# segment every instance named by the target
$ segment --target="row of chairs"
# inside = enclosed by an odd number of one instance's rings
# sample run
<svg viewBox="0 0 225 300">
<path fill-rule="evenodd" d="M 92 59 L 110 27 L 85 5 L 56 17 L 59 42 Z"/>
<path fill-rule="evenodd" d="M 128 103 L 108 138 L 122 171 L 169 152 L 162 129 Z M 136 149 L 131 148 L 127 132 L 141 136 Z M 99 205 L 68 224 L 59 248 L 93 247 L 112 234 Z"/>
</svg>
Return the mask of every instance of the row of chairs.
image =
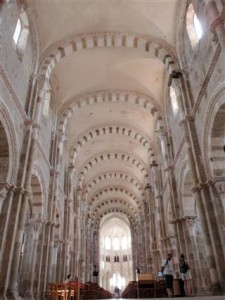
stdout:
<svg viewBox="0 0 225 300">
<path fill-rule="evenodd" d="M 110 292 L 105 290 L 97 285 L 97 284 L 89 282 L 85 284 L 75 281 L 70 281 L 72 282 L 64 283 L 49 283 L 48 286 L 47 296 L 48 300 L 65 300 L 86 299 L 108 299 L 112 298 L 112 296 Z"/>
</svg>

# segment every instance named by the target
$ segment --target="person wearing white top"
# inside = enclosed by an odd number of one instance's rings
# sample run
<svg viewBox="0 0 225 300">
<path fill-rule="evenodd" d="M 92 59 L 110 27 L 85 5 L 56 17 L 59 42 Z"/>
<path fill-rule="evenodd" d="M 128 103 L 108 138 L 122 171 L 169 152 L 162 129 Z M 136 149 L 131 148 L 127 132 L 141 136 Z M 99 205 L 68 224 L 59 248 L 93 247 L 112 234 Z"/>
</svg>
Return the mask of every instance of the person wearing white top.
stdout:
<svg viewBox="0 0 225 300">
<path fill-rule="evenodd" d="M 161 270 L 161 272 L 163 272 L 165 278 L 165 282 L 168 295 L 168 297 L 172 297 L 173 295 L 173 277 L 174 271 L 173 267 L 172 254 L 170 253 L 168 253 L 167 258 L 162 261 Z"/>
</svg>

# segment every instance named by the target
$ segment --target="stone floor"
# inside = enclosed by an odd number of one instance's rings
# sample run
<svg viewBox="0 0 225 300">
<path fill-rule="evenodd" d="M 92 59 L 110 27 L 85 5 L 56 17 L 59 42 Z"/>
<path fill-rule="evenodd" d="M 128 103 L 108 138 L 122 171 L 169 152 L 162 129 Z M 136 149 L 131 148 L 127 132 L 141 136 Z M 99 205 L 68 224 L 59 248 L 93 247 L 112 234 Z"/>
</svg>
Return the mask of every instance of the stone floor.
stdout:
<svg viewBox="0 0 225 300">
<path fill-rule="evenodd" d="M 184 300 L 191 300 L 189 299 L 194 300 L 192 299 L 199 300 L 225 300 L 225 295 L 221 296 L 204 296 L 188 297 L 174 297 L 171 299 Z M 158 300 L 163 300 L 168 299 L 170 298 L 155 298 Z M 144 298 L 144 300 L 147 300 L 152 299 L 154 298 Z M 115 298 L 113 299 L 122 300 L 122 298 L 121 298 Z M 133 299 L 125 299 L 128 300 L 135 300 Z"/>
</svg>

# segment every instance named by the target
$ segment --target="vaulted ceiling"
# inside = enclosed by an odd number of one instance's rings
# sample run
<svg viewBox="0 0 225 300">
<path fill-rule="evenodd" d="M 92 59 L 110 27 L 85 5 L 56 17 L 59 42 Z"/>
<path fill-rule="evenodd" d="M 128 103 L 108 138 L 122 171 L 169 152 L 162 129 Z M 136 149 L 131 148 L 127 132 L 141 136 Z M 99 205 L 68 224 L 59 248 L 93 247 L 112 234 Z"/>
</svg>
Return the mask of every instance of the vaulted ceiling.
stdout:
<svg viewBox="0 0 225 300">
<path fill-rule="evenodd" d="M 165 105 L 165 98 L 168 79 L 168 66 L 175 63 L 176 22 L 179 8 L 179 0 L 48 0 L 27 0 L 29 11 L 35 21 L 39 38 L 40 62 L 40 72 L 46 77 L 46 85 L 50 85 L 58 117 L 58 129 L 65 134 L 69 151 L 68 156 L 69 165 L 75 166 L 78 184 L 87 194 L 88 211 L 95 221 L 101 222 L 102 217 L 117 215 L 127 217 L 132 223 L 141 218 L 144 210 L 144 188 L 149 179 L 149 171 L 150 163 L 156 159 L 157 144 L 155 132 L 159 123 L 164 123 Z"/>
</svg>

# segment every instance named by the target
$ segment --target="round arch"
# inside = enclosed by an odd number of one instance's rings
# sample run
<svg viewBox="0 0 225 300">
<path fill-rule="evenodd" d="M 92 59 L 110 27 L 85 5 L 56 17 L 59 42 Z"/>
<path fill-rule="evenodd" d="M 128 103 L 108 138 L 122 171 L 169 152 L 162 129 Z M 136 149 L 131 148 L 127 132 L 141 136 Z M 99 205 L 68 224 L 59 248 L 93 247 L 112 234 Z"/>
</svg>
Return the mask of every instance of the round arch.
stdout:
<svg viewBox="0 0 225 300">
<path fill-rule="evenodd" d="M 127 173 L 116 171 L 118 172 L 110 172 L 102 173 L 98 174 L 91 179 L 90 180 L 88 184 L 85 188 L 85 192 L 87 195 L 88 196 L 91 192 L 91 191 L 97 184 L 106 180 L 109 179 L 123 180 L 128 182 L 135 186 L 135 187 L 141 194 L 144 198 L 144 187 L 142 183 L 133 175 L 130 175 Z"/>
<path fill-rule="evenodd" d="M 167 71 L 170 72 L 177 68 L 177 64 L 176 57 L 174 53 L 166 42 L 146 35 L 142 35 L 134 33 L 128 32 L 118 32 L 111 31 L 107 32 L 99 32 L 85 33 L 74 36 L 70 36 L 66 38 L 55 43 L 46 50 L 42 55 L 40 61 L 40 74 L 44 76 L 48 81 L 52 71 L 55 67 L 63 58 L 76 52 L 81 50 L 97 48 L 110 47 L 118 47 L 133 48 L 141 50 L 148 53 L 153 57 L 160 60 L 165 66 Z"/>
<path fill-rule="evenodd" d="M 142 162 L 138 159 L 133 156 L 126 153 L 118 152 L 120 153 L 114 153 L 102 152 L 104 153 L 99 153 L 98 156 L 96 156 L 84 163 L 78 176 L 78 182 L 81 187 L 85 175 L 93 166 L 102 161 L 109 160 L 119 160 L 129 162 L 135 166 L 136 166 L 136 168 L 140 170 L 140 172 L 144 174 L 144 176 L 147 176 L 148 175 L 147 171 L 147 167 L 144 162 Z"/>
<path fill-rule="evenodd" d="M 203 126 L 202 144 L 203 146 L 203 155 L 207 173 L 209 178 L 212 179 L 214 176 L 218 176 L 214 172 L 216 168 L 213 165 L 213 157 L 217 158 L 218 157 L 224 157 L 224 151 L 223 147 L 225 144 L 223 121 L 221 121 L 223 117 L 225 101 L 224 99 L 225 93 L 225 84 L 223 83 L 216 89 L 212 95 L 206 111 Z"/>
<path fill-rule="evenodd" d="M 1 157 L 4 159 L 1 168 L 1 173 L 5 175 L 1 176 L 1 181 L 7 182 L 9 184 L 13 184 L 16 182 L 19 159 L 18 146 L 16 132 L 13 122 L 11 119 L 10 114 L 2 99 L 0 97 L 0 115 L 1 133 L 0 131 L 1 137 Z"/>
<path fill-rule="evenodd" d="M 153 148 L 152 142 L 149 138 L 145 137 L 143 133 L 139 132 L 138 130 L 125 125 L 110 125 L 106 124 L 108 125 L 104 125 L 96 127 L 91 130 L 84 132 L 74 141 L 73 146 L 70 152 L 69 166 L 70 165 L 74 165 L 76 157 L 79 151 L 85 144 L 89 142 L 96 137 L 106 135 L 114 134 L 127 136 L 134 139 L 136 141 L 137 141 L 147 150 L 151 160 L 156 160 L 155 156 L 155 152 Z"/>
<path fill-rule="evenodd" d="M 82 94 L 75 97 L 65 103 L 61 108 L 58 114 L 59 118 L 58 119 L 58 126 L 57 124 L 58 130 L 62 133 L 64 133 L 68 123 L 73 114 L 80 108 L 90 105 L 99 103 L 112 102 L 118 102 L 125 103 L 134 104 L 142 108 L 147 110 L 155 120 L 155 125 L 157 130 L 165 127 L 165 123 L 161 109 L 160 105 L 151 97 L 145 94 L 130 90 L 120 90 L 100 90 Z"/>
</svg>

